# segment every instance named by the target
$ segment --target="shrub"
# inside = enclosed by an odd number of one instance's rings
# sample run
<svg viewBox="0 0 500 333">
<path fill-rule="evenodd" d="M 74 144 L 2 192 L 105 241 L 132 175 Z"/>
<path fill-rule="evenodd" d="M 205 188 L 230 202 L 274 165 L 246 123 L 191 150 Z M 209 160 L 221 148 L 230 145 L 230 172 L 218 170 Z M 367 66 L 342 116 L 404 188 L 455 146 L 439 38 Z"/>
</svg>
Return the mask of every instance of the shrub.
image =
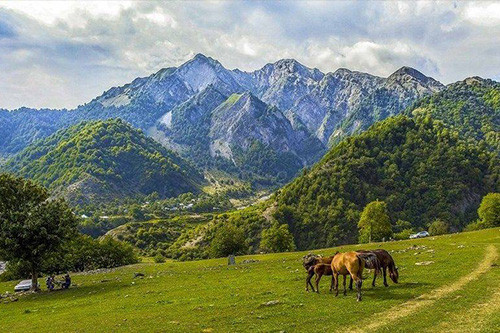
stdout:
<svg viewBox="0 0 500 333">
<path fill-rule="evenodd" d="M 490 228 L 494 226 L 483 221 L 478 219 L 478 220 L 475 221 L 466 226 L 467 227 L 463 230 L 466 231 L 472 231 Z"/>
<path fill-rule="evenodd" d="M 153 258 L 155 263 L 164 263 L 166 260 L 164 256 L 160 254 L 158 254 Z"/>
<path fill-rule="evenodd" d="M 410 235 L 414 233 L 414 230 L 412 229 L 405 229 L 398 233 L 395 233 L 394 235 L 394 239 L 397 240 L 402 240 L 409 239 Z"/>
<path fill-rule="evenodd" d="M 294 251 L 295 247 L 293 236 L 290 232 L 287 224 L 278 225 L 277 224 L 272 226 L 268 229 L 263 230 L 261 236 L 261 240 L 260 247 L 265 250 L 271 252 L 279 252 Z"/>
<path fill-rule="evenodd" d="M 439 219 L 437 219 L 430 225 L 428 230 L 430 235 L 440 235 L 445 234 L 449 232 L 449 224 Z"/>
</svg>

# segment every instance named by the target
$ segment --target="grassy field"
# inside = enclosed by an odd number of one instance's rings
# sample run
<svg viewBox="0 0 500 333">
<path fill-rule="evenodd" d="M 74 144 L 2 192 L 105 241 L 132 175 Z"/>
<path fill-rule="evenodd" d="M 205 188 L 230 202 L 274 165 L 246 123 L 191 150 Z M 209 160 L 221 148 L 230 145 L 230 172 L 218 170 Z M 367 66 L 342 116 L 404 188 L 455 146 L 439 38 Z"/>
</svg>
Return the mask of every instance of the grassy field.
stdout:
<svg viewBox="0 0 500 333">
<path fill-rule="evenodd" d="M 301 264 L 301 258 L 306 252 L 237 257 L 237 266 L 227 266 L 227 259 L 208 260 L 192 262 L 143 263 L 98 274 L 74 274 L 73 279 L 78 286 L 67 291 L 47 292 L 19 297 L 18 301 L 0 304 L 0 332 L 56 332 L 60 331 L 79 332 L 121 331 L 138 332 L 387 332 L 500 332 L 500 228 L 487 230 L 415 240 L 358 246 L 349 246 L 313 251 L 325 255 L 358 248 L 372 248 L 383 247 L 392 252 L 400 271 L 400 283 L 396 285 L 389 281 L 390 287 L 384 288 L 380 279 L 374 289 L 367 279 L 363 286 L 363 302 L 356 302 L 354 291 L 336 298 L 328 290 L 329 279 L 325 276 L 320 285 L 320 294 L 305 292 L 305 272 Z M 0 292 L 11 291 L 16 282 L 0 283 Z M 134 272 L 145 273 L 144 279 L 133 279 Z M 425 261 L 432 262 L 428 265 L 415 265 Z M 247 258 L 258 262 L 243 263 Z"/>
</svg>

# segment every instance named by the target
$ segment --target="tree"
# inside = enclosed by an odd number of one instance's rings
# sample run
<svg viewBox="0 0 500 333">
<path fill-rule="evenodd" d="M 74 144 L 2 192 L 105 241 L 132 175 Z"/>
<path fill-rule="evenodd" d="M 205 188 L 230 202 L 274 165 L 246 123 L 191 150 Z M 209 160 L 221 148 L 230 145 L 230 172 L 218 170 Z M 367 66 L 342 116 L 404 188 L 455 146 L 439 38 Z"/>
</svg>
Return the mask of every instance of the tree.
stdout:
<svg viewBox="0 0 500 333">
<path fill-rule="evenodd" d="M 50 200 L 47 190 L 30 181 L 7 174 L 0 174 L 0 255 L 3 259 L 24 262 L 28 265 L 32 278 L 32 288 L 37 290 L 38 275 L 45 260 L 58 250 L 64 242 L 74 237 L 77 233 L 77 219 L 63 200 Z"/>
<path fill-rule="evenodd" d="M 440 235 L 445 234 L 449 232 L 449 224 L 439 219 L 437 219 L 430 225 L 428 230 L 430 235 Z"/>
<path fill-rule="evenodd" d="M 139 221 L 144 221 L 145 219 L 145 215 L 143 211 L 138 205 L 135 205 L 131 207 L 130 212 L 131 215 L 134 220 Z"/>
<path fill-rule="evenodd" d="M 210 249 L 212 256 L 217 257 L 222 257 L 227 256 L 233 254 L 237 254 L 244 253 L 247 248 L 245 235 L 243 231 L 232 224 L 226 224 L 219 227 L 215 233 L 214 237 L 212 241 Z"/>
<path fill-rule="evenodd" d="M 376 200 L 367 204 L 362 213 L 357 227 L 360 229 L 360 241 L 363 242 L 382 241 L 385 237 L 390 237 L 392 234 L 392 229 L 389 216 L 388 215 L 387 206 L 385 202 Z"/>
<path fill-rule="evenodd" d="M 487 227 L 491 227 L 500 226 L 500 193 L 490 193 L 484 196 L 478 209 L 478 214 L 479 218 L 483 225 Z"/>
<path fill-rule="evenodd" d="M 271 252 L 279 252 L 294 251 L 295 247 L 293 236 L 290 232 L 287 224 L 280 225 L 276 224 L 267 229 L 263 230 L 261 235 L 261 239 L 260 246 L 261 248 Z"/>
</svg>

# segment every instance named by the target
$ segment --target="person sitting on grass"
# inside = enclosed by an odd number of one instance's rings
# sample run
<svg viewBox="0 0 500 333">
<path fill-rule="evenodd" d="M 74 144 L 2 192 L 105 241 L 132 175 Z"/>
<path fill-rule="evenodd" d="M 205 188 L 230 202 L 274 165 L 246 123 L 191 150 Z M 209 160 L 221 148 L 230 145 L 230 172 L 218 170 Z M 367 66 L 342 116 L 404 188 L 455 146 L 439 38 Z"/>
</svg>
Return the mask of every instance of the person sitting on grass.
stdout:
<svg viewBox="0 0 500 333">
<path fill-rule="evenodd" d="M 47 277 L 46 281 L 46 285 L 48 290 L 51 291 L 54 289 L 54 277 L 55 276 L 51 275 Z"/>
<path fill-rule="evenodd" d="M 64 289 L 68 289 L 70 287 L 71 283 L 71 279 L 69 273 L 67 273 L 64 278 L 64 282 L 62 284 L 62 288 Z"/>
</svg>

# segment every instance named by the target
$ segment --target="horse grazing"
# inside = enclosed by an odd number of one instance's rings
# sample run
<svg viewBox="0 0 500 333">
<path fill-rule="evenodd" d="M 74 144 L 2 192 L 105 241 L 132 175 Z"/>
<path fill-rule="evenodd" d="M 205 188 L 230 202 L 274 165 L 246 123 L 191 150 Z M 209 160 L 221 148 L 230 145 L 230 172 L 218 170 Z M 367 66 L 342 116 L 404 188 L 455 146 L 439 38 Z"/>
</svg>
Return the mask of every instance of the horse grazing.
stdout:
<svg viewBox="0 0 500 333">
<path fill-rule="evenodd" d="M 398 283 L 399 273 L 394 261 L 392 257 L 386 250 L 382 249 L 377 249 L 375 250 L 359 250 L 355 252 L 360 253 L 371 253 L 375 255 L 377 259 L 376 262 L 372 261 L 366 262 L 366 268 L 375 269 L 374 278 L 373 276 L 372 286 L 375 287 L 376 278 L 381 269 L 383 272 L 384 282 L 384 286 L 388 287 L 386 275 L 386 271 L 389 270 L 389 275 L 391 279 L 394 283 Z M 352 291 L 352 278 L 349 287 Z M 376 266 L 378 265 L 378 268 L 371 265 Z"/>
<path fill-rule="evenodd" d="M 335 296 L 338 296 L 338 276 L 343 274 L 343 279 L 344 295 L 347 295 L 346 284 L 346 276 L 349 274 L 356 284 L 357 292 L 357 301 L 361 301 L 362 275 L 366 262 L 376 260 L 376 256 L 371 253 L 345 252 L 347 253 L 337 253 L 332 260 L 331 265 L 336 292 Z"/>
<path fill-rule="evenodd" d="M 323 257 L 313 254 L 309 254 L 303 257 L 303 265 L 307 272 L 306 283 L 306 291 L 309 291 L 309 285 L 314 293 L 315 290 L 311 282 L 312 277 L 316 274 L 316 280 L 315 278 L 316 288 L 316 292 L 318 292 L 318 285 L 320 280 L 323 275 L 331 276 L 332 274 L 330 265 L 333 258 L 333 256 L 329 257 Z M 325 265 L 330 268 L 326 268 L 320 265 Z M 333 280 L 330 289 L 331 291 L 332 289 Z"/>
</svg>

